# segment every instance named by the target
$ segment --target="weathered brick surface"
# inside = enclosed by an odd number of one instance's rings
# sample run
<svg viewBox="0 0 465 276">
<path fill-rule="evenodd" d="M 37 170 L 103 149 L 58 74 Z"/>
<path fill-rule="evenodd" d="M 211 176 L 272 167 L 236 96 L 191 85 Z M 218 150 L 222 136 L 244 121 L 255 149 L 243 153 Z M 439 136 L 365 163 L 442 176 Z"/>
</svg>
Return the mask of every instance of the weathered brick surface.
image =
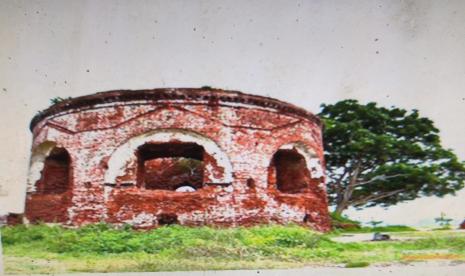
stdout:
<svg viewBox="0 0 465 276">
<path fill-rule="evenodd" d="M 113 223 L 128 223 L 140 228 L 149 228 L 168 223 L 179 223 L 187 225 L 198 225 L 209 224 L 231 226 L 273 222 L 281 223 L 294 222 L 324 231 L 329 229 L 326 193 L 324 184 L 321 128 L 318 118 L 299 108 L 273 99 L 239 93 L 208 89 L 158 89 L 139 91 L 117 91 L 101 93 L 68 100 L 53 106 L 34 118 L 31 124 L 33 139 L 31 163 L 25 218 L 30 221 L 58 222 L 70 225 L 79 225 L 102 221 Z M 173 190 L 153 189 L 143 183 L 152 174 L 157 183 L 164 177 L 175 174 L 178 169 L 172 168 L 157 172 L 162 159 L 142 160 L 140 146 L 147 145 L 158 145 L 145 154 L 161 157 L 165 154 L 176 154 L 191 158 L 187 148 L 176 153 L 176 145 L 199 145 L 204 151 L 201 156 L 203 172 L 193 171 L 193 176 L 177 175 L 181 182 L 196 178 L 195 192 L 178 192 Z M 42 173 L 47 156 L 56 148 L 65 148 L 70 157 L 69 186 L 67 191 L 53 194 L 40 192 L 43 180 L 48 181 Z M 167 180 L 167 188 L 177 184 L 176 180 Z M 157 152 L 166 145 L 166 152 Z M 198 182 L 198 177 L 203 178 L 203 184 Z M 297 155 L 291 156 L 284 154 L 290 152 Z M 53 169 L 48 169 L 48 173 L 53 175 Z M 279 150 L 281 157 L 274 157 Z M 149 175 L 143 175 L 146 170 Z"/>
<path fill-rule="evenodd" d="M 0 214 L 0 226 L 6 225 L 7 223 L 7 214 Z"/>
</svg>

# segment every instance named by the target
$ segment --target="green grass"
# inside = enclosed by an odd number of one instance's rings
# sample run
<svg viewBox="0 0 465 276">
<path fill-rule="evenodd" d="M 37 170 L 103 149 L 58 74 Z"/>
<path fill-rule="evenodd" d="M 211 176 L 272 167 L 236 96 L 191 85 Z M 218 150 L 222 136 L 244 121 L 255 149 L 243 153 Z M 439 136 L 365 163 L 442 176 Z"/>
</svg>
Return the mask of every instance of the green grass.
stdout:
<svg viewBox="0 0 465 276">
<path fill-rule="evenodd" d="M 310 265 L 345 264 L 348 268 L 366 263 L 371 264 L 429 258 L 453 258 L 457 260 L 465 260 L 465 235 L 445 235 L 443 231 L 432 231 L 423 235 L 416 232 L 417 239 L 406 241 L 351 243 L 338 243 L 329 239 L 339 233 L 322 234 L 294 225 L 282 226 L 274 225 L 245 228 L 223 228 L 200 227 L 194 228 L 176 225 L 163 227 L 148 231 L 136 231 L 126 227 L 118 229 L 102 224 L 98 224 L 75 229 L 44 225 L 5 227 L 1 229 L 4 248 L 6 272 L 13 274 L 82 272 L 151 271 L 226 269 L 286 268 Z M 435 255 L 439 249 L 442 255 Z"/>
<path fill-rule="evenodd" d="M 417 231 L 416 229 L 408 226 L 402 225 L 389 225 L 385 226 L 369 227 L 351 228 L 347 229 L 342 229 L 334 230 L 342 233 L 365 233 L 386 232 L 408 232 Z"/>
<path fill-rule="evenodd" d="M 341 233 L 354 233 L 389 232 L 398 232 L 413 231 L 417 231 L 414 228 L 403 225 L 394 225 L 371 227 L 362 227 L 361 222 L 350 219 L 346 216 L 332 212 L 330 215 L 333 224 L 334 232 Z"/>
<path fill-rule="evenodd" d="M 452 230 L 452 227 L 450 226 L 445 226 L 437 228 L 435 228 L 431 230 L 437 231 Z"/>
</svg>

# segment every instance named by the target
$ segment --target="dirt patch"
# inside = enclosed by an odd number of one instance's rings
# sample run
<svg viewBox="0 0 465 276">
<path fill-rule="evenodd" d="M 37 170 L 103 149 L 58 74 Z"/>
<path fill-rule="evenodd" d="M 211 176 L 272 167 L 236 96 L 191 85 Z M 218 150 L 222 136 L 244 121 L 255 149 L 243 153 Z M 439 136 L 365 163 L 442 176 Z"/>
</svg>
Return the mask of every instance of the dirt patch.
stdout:
<svg viewBox="0 0 465 276">
<path fill-rule="evenodd" d="M 435 254 L 419 254 L 405 255 L 400 258 L 404 261 L 418 261 L 437 260 L 461 260 L 464 258 L 460 255 L 456 254 L 444 254 L 439 253 Z"/>
</svg>

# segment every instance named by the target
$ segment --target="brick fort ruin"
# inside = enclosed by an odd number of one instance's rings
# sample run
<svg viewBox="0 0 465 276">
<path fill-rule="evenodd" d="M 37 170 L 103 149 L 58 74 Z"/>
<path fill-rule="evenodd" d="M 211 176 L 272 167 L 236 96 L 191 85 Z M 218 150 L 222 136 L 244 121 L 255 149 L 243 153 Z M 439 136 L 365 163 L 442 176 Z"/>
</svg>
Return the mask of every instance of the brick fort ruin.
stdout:
<svg viewBox="0 0 465 276">
<path fill-rule="evenodd" d="M 33 134 L 33 140 L 24 219 L 26 223 L 53 222 L 74 226 L 100 222 L 119 224 L 128 223 L 137 228 L 150 228 L 168 224 L 237 226 L 267 223 L 297 223 L 321 231 L 330 230 L 323 168 L 322 127 L 319 119 L 309 112 L 293 105 L 270 98 L 205 87 L 198 89 L 163 89 L 105 92 L 64 100 L 41 112 L 33 118 L 30 127 Z"/>
</svg>

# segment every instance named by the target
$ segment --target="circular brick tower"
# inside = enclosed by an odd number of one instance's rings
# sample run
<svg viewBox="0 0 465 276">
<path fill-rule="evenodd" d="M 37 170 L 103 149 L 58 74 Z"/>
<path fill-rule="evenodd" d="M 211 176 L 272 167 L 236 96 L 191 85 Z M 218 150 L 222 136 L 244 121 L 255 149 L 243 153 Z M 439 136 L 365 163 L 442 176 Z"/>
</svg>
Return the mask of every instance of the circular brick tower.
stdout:
<svg viewBox="0 0 465 276">
<path fill-rule="evenodd" d="M 321 231 L 330 230 L 324 178 L 321 122 L 316 116 L 298 107 L 274 99 L 205 87 L 200 89 L 162 89 L 127 91 L 110 91 L 64 100 L 41 112 L 33 118 L 30 127 L 33 133 L 33 141 L 24 221 L 33 223 L 39 221 L 79 226 L 88 223 L 105 222 L 118 224 L 127 223 L 137 228 L 149 228 L 167 224 L 236 226 L 266 223 L 297 223 Z"/>
</svg>

